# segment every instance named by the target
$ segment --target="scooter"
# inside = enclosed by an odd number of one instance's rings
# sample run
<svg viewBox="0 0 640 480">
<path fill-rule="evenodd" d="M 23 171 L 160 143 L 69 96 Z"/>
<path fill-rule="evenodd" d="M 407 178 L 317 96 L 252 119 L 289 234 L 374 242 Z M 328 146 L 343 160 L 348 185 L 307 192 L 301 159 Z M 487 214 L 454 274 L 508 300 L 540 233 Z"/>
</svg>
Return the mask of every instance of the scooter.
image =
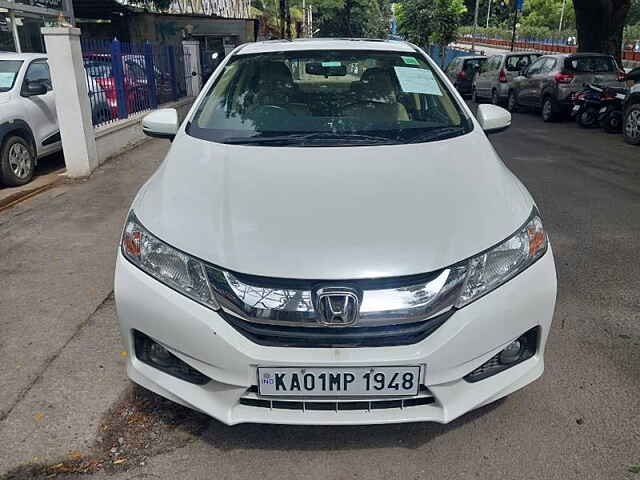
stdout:
<svg viewBox="0 0 640 480">
<path fill-rule="evenodd" d="M 597 126 L 599 112 L 601 107 L 602 89 L 589 84 L 590 85 L 585 85 L 586 88 L 574 94 L 571 115 L 582 128 L 591 128 Z"/>
<path fill-rule="evenodd" d="M 624 103 L 626 98 L 626 89 L 609 87 L 602 90 L 601 107 L 598 114 L 598 124 L 608 133 L 618 133 L 622 131 Z"/>
</svg>

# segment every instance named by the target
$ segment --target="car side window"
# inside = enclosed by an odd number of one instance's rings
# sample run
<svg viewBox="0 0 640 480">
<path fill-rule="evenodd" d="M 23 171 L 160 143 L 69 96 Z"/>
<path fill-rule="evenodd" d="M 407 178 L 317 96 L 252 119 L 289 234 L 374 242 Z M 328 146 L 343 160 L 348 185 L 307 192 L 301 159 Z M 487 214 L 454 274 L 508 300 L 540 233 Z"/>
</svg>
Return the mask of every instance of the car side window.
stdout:
<svg viewBox="0 0 640 480">
<path fill-rule="evenodd" d="M 30 64 L 25 75 L 24 83 L 26 84 L 35 82 L 43 84 L 49 91 L 52 90 L 52 86 L 49 68 L 47 62 L 43 60 L 37 60 Z"/>
<path fill-rule="evenodd" d="M 460 59 L 455 58 L 457 59 L 452 60 L 446 69 L 446 72 L 449 73 L 455 72 L 458 68 L 459 62 L 460 64 Z"/>
<path fill-rule="evenodd" d="M 528 68 L 527 73 L 528 75 L 532 75 L 540 73 L 542 69 L 542 67 L 546 59 L 544 58 L 539 58 Z"/>
<path fill-rule="evenodd" d="M 553 71 L 556 65 L 557 61 L 555 58 L 549 57 L 550 58 L 546 58 L 544 63 L 543 70 L 544 73 L 549 73 Z"/>
</svg>

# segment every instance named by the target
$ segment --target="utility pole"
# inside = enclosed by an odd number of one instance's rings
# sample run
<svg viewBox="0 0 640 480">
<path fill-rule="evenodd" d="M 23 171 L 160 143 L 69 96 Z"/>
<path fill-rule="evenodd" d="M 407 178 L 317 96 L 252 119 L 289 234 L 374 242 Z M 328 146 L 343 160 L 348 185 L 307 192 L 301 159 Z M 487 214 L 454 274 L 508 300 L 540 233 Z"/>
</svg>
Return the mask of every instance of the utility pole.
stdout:
<svg viewBox="0 0 640 480">
<path fill-rule="evenodd" d="M 491 4 L 492 0 L 489 0 L 487 14 L 486 24 L 486 28 L 489 28 L 489 24 L 491 9 Z"/>
<path fill-rule="evenodd" d="M 476 0 L 475 4 L 474 25 L 472 37 L 472 44 L 471 48 L 472 52 L 475 52 L 475 42 L 476 32 L 478 24 L 479 4 L 480 0 Z"/>
<path fill-rule="evenodd" d="M 563 21 L 564 15 L 565 10 L 566 0 L 563 0 L 559 25 L 559 30 L 557 31 L 561 32 L 562 30 Z"/>
</svg>

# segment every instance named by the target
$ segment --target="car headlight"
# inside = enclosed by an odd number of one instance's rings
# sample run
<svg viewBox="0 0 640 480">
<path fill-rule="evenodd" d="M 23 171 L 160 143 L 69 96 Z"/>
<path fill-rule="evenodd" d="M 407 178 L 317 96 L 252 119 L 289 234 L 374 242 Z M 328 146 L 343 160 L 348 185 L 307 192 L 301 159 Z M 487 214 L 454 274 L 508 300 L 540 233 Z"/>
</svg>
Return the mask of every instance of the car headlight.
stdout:
<svg viewBox="0 0 640 480">
<path fill-rule="evenodd" d="M 151 234 L 140 224 L 135 215 L 131 211 L 123 232 L 121 245 L 124 256 L 141 269 L 167 286 L 206 306 L 217 310 L 220 306 L 214 297 L 202 263 L 186 254 L 166 244 Z"/>
<path fill-rule="evenodd" d="M 457 303 L 455 307 L 460 308 L 488 293 L 506 282 L 527 268 L 538 259 L 543 256 L 548 247 L 548 242 L 538 210 L 534 209 L 530 217 L 524 225 L 510 237 L 500 244 L 482 253 L 471 258 L 468 263 L 467 276 Z"/>
</svg>

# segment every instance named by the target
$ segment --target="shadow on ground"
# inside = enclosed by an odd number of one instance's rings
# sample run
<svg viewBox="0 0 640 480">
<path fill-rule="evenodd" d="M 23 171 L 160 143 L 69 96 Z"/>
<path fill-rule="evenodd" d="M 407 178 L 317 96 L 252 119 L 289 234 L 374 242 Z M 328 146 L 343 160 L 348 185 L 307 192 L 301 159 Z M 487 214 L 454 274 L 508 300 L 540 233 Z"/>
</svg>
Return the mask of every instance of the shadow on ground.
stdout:
<svg viewBox="0 0 640 480">
<path fill-rule="evenodd" d="M 447 425 L 423 423 L 359 426 L 300 426 L 245 424 L 229 427 L 206 415 L 176 404 L 138 386 L 131 386 L 117 403 L 104 417 L 97 434 L 96 442 L 87 453 L 73 452 L 67 457 L 50 464 L 30 464 L 19 467 L 1 475 L 0 480 L 18 480 L 54 478 L 58 479 L 75 478 L 103 470 L 107 472 L 122 472 L 142 464 L 154 456 L 178 449 L 194 441 L 204 441 L 214 449 L 226 451 L 241 449 L 300 451 L 309 450 L 321 451 L 381 448 L 400 445 L 405 448 L 416 449 L 437 437 L 476 419 L 495 408 L 500 401 L 477 410 Z"/>
</svg>

